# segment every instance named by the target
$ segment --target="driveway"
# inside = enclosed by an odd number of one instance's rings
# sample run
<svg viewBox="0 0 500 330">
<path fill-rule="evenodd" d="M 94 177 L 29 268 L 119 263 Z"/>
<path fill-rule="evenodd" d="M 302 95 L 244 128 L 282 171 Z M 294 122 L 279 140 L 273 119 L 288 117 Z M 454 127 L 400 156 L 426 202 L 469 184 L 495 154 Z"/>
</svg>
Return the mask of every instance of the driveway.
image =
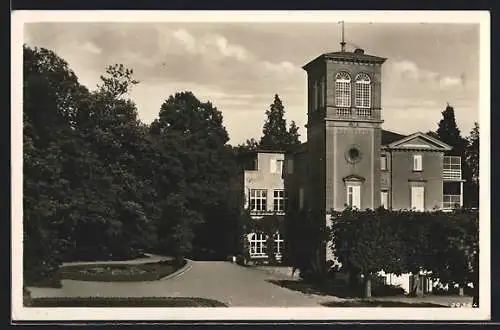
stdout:
<svg viewBox="0 0 500 330">
<path fill-rule="evenodd" d="M 258 269 L 245 267 L 222 261 L 192 261 L 188 270 L 175 277 L 152 282 L 94 282 L 67 280 L 62 281 L 63 287 L 59 289 L 37 288 L 29 288 L 33 297 L 62 296 L 72 297 L 77 296 L 91 296 L 136 297 L 140 296 L 187 297 L 198 297 L 218 300 L 230 306 L 245 307 L 319 307 L 321 302 L 334 300 L 334 297 L 307 295 L 280 287 L 266 281 L 270 279 L 283 278 L 284 275 L 274 275 Z"/>
</svg>

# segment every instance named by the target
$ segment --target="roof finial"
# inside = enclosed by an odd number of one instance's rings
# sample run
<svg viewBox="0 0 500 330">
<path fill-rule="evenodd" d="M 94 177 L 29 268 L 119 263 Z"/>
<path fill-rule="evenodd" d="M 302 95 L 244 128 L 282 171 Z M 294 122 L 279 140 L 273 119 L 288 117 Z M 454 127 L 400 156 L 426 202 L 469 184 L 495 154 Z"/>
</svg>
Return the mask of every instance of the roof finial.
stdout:
<svg viewBox="0 0 500 330">
<path fill-rule="evenodd" d="M 341 51 L 344 52 L 345 52 L 345 48 L 346 42 L 344 40 L 344 22 L 342 19 L 341 24 L 341 41 L 340 43 L 341 47 Z"/>
</svg>

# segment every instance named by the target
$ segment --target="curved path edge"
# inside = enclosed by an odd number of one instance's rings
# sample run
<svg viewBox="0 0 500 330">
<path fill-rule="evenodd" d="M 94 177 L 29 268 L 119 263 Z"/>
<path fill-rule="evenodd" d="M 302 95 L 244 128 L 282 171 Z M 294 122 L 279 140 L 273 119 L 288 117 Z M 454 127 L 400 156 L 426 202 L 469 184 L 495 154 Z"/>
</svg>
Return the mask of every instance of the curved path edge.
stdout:
<svg viewBox="0 0 500 330">
<path fill-rule="evenodd" d="M 158 279 L 158 281 L 161 281 L 171 279 L 182 275 L 191 269 L 193 264 L 193 261 L 189 259 L 185 258 L 183 259 L 186 261 L 185 265 L 174 272 L 170 274 L 165 276 Z"/>
</svg>

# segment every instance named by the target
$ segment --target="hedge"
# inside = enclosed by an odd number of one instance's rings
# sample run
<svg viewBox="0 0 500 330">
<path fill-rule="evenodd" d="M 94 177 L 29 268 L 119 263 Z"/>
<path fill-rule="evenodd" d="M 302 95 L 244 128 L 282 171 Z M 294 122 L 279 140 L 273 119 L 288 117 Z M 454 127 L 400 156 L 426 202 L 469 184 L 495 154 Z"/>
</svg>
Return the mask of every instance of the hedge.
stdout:
<svg viewBox="0 0 500 330">
<path fill-rule="evenodd" d="M 477 289 L 478 285 L 479 221 L 478 211 L 462 210 L 452 212 L 432 211 L 434 212 L 389 211 L 381 208 L 376 210 L 368 210 L 360 211 L 352 209 L 332 213 L 332 226 L 330 230 L 330 238 L 333 242 L 333 252 L 344 270 L 362 274 L 368 279 L 379 271 L 398 274 L 407 273 L 417 274 L 421 271 L 427 272 L 431 278 L 438 279 L 442 283 L 453 285 L 457 284 L 463 287 L 472 282 Z"/>
</svg>

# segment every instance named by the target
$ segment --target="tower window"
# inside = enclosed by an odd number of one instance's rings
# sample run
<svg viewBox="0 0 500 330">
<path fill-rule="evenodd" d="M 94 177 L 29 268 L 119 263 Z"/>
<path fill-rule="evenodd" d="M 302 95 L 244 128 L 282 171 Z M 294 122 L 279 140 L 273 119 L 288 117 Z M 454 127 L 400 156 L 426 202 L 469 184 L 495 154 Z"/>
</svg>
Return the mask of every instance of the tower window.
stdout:
<svg viewBox="0 0 500 330">
<path fill-rule="evenodd" d="M 351 107 L 351 79 L 348 73 L 344 72 L 340 72 L 336 74 L 335 85 L 335 103 L 337 107 Z"/>
<path fill-rule="evenodd" d="M 361 108 L 371 108 L 371 82 L 370 78 L 367 74 L 361 73 L 356 76 L 355 87 L 355 106 Z"/>
<path fill-rule="evenodd" d="M 324 107 L 325 105 L 325 78 L 323 75 L 320 80 L 319 91 L 319 105 L 320 107 Z"/>
<path fill-rule="evenodd" d="M 318 107 L 318 82 L 316 79 L 313 83 L 313 111 L 316 111 Z"/>
</svg>

